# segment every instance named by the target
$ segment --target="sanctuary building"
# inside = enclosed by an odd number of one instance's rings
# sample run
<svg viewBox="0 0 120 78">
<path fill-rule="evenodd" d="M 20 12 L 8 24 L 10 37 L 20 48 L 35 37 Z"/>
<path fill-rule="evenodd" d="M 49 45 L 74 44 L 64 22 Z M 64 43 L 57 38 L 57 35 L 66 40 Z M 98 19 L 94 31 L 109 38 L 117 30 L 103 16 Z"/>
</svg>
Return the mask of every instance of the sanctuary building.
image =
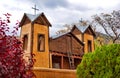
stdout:
<svg viewBox="0 0 120 78">
<path fill-rule="evenodd" d="M 30 54 L 32 53 L 36 55 L 33 57 L 36 61 L 35 62 L 34 67 L 54 68 L 63 69 L 75 69 L 80 62 L 81 62 L 82 58 L 82 57 L 85 53 L 94 51 L 94 40 L 95 34 L 90 25 L 82 26 L 78 25 L 74 25 L 72 29 L 68 32 L 63 34 L 60 34 L 55 36 L 49 37 L 49 28 L 53 26 L 51 24 L 45 15 L 46 14 L 42 13 L 34 15 L 25 13 L 20 23 L 21 30 L 20 37 L 23 41 L 23 48 L 25 52 L 25 58 L 28 59 L 30 58 Z"/>
</svg>

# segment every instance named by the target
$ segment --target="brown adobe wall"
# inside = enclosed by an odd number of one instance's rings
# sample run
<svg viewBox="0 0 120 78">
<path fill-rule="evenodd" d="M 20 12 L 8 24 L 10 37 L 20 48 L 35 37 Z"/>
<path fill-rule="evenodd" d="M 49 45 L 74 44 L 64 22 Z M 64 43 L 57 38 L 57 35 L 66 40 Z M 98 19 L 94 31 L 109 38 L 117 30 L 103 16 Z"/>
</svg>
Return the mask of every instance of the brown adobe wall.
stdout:
<svg viewBox="0 0 120 78">
<path fill-rule="evenodd" d="M 49 52 L 48 39 L 48 32 L 49 34 L 48 30 L 48 26 L 36 24 L 34 24 L 34 28 L 33 41 L 33 45 L 32 43 L 33 47 L 33 53 L 35 54 L 34 59 L 36 59 L 34 66 L 35 67 L 44 67 L 49 68 Z M 42 52 L 38 51 L 37 47 L 38 49 L 38 34 L 44 34 L 45 36 L 45 51 Z"/>
<path fill-rule="evenodd" d="M 76 78 L 76 70 L 71 70 L 61 69 L 57 69 L 43 68 L 34 68 L 33 70 L 34 74 L 35 72 L 36 78 Z"/>
<path fill-rule="evenodd" d="M 21 42 L 22 40 L 22 39 L 24 36 L 25 35 L 29 36 L 28 37 L 28 42 L 27 51 L 26 49 L 25 53 L 30 53 L 31 43 L 31 23 L 27 24 L 25 24 L 25 25 L 21 27 L 21 31 L 20 36 Z"/>
<path fill-rule="evenodd" d="M 88 34 L 85 33 L 84 36 L 84 49 L 85 53 L 88 53 L 88 41 L 89 39 L 92 43 L 92 51 L 94 51 L 94 37 L 92 35 Z"/>
</svg>

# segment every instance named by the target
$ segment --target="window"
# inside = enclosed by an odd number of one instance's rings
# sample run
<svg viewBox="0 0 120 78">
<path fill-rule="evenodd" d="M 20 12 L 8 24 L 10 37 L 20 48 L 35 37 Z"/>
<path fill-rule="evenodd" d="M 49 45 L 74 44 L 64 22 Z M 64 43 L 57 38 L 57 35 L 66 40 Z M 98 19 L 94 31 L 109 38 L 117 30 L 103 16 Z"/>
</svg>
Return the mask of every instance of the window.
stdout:
<svg viewBox="0 0 120 78">
<path fill-rule="evenodd" d="M 92 52 L 92 45 L 91 40 L 88 40 L 88 52 Z"/>
<path fill-rule="evenodd" d="M 60 63 L 53 63 L 53 68 L 61 69 L 60 68 Z"/>
<path fill-rule="evenodd" d="M 38 51 L 42 52 L 45 51 L 45 35 L 41 34 L 39 34 L 38 37 Z"/>
<path fill-rule="evenodd" d="M 52 56 L 52 68 L 55 68 L 60 69 L 61 67 L 61 56 Z"/>
<path fill-rule="evenodd" d="M 26 50 L 27 50 L 28 40 L 28 36 L 26 35 L 24 35 L 23 40 L 23 49 Z"/>
</svg>

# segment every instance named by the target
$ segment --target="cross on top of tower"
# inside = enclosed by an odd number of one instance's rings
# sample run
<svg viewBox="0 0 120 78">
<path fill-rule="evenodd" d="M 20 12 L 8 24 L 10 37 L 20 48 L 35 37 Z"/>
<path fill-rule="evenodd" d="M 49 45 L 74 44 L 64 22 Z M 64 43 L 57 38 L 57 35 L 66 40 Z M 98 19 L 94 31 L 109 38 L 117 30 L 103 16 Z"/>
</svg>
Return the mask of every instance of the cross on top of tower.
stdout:
<svg viewBox="0 0 120 78">
<path fill-rule="evenodd" d="M 83 22 L 83 19 L 81 17 L 80 22 Z"/>
<path fill-rule="evenodd" d="M 36 8 L 36 5 L 33 5 L 35 6 L 31 8 L 34 10 L 34 14 L 36 15 L 36 11 L 38 11 L 40 10 Z"/>
</svg>

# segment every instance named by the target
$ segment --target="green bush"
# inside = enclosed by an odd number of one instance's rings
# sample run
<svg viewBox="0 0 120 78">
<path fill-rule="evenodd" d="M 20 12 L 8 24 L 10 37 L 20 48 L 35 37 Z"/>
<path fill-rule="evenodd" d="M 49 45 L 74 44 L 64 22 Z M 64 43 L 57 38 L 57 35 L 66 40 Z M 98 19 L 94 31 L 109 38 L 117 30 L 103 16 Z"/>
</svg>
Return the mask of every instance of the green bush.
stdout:
<svg viewBox="0 0 120 78">
<path fill-rule="evenodd" d="M 78 65 L 77 70 L 77 77 L 80 78 L 120 78 L 120 44 L 112 44 L 110 45 L 105 45 L 97 48 L 94 52 L 85 54 L 81 63 L 81 64 Z"/>
</svg>

